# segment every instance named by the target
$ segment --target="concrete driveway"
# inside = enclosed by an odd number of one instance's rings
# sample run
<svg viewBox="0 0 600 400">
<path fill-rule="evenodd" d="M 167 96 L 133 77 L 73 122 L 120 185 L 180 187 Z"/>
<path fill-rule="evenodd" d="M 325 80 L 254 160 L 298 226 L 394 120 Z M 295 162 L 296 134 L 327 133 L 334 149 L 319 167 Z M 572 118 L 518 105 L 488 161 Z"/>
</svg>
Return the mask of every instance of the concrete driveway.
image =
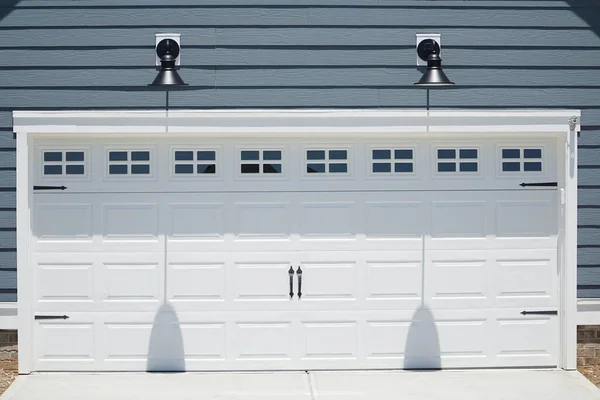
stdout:
<svg viewBox="0 0 600 400">
<path fill-rule="evenodd" d="M 294 400 L 335 400 L 342 399 L 361 400 L 365 399 L 374 400 L 402 399 L 433 400 L 515 400 L 519 399 L 534 400 L 585 400 L 600 399 L 600 390 L 575 371 L 571 372 L 550 370 L 485 370 L 481 371 L 446 371 L 424 372 L 389 371 L 379 372 L 213 373 L 152 374 L 148 373 L 51 373 L 20 376 L 5 394 L 1 396 L 0 400 L 91 400 L 102 399 L 119 400 L 123 399 L 166 400 L 266 400 L 271 399 Z"/>
</svg>

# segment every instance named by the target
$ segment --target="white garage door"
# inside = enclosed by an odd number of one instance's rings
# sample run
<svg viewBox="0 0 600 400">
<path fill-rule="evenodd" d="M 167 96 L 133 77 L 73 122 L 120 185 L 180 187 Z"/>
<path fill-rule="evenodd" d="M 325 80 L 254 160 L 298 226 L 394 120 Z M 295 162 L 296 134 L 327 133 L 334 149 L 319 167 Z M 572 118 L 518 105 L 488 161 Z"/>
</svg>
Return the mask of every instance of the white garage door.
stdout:
<svg viewBox="0 0 600 400">
<path fill-rule="evenodd" d="M 36 187 L 32 213 L 32 266 L 34 272 L 34 370 L 270 370 L 556 366 L 558 354 L 557 286 L 557 223 L 559 208 L 557 192 L 548 182 L 556 181 L 556 141 L 549 138 L 530 142 L 473 138 L 447 142 L 431 137 L 408 143 L 376 140 L 267 141 L 251 140 L 135 139 L 109 143 L 99 138 L 84 141 L 39 139 L 34 141 Z"/>
</svg>

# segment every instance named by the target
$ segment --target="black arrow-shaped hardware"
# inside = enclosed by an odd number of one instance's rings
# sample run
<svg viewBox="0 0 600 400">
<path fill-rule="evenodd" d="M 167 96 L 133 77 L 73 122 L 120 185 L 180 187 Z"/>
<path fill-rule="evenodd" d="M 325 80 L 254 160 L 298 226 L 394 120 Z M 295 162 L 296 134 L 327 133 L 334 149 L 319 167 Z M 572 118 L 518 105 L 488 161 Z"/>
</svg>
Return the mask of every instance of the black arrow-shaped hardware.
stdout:
<svg viewBox="0 0 600 400">
<path fill-rule="evenodd" d="M 36 320 L 48 320 L 61 319 L 65 320 L 69 318 L 69 316 L 65 315 L 37 315 L 33 318 Z"/>
<path fill-rule="evenodd" d="M 557 187 L 559 183 L 555 182 L 535 182 L 533 183 L 523 183 L 519 184 L 519 186 L 524 187 Z"/>
<path fill-rule="evenodd" d="M 65 186 L 33 186 L 33 189 L 36 190 L 65 190 L 68 188 Z"/>
<path fill-rule="evenodd" d="M 543 310 L 545 311 L 522 311 L 521 314 L 524 315 L 558 315 L 558 311 L 554 310 L 553 311 L 547 310 Z"/>
<path fill-rule="evenodd" d="M 292 266 L 291 265 L 289 271 L 288 269 L 289 281 L 289 288 L 290 292 L 289 293 L 290 299 L 293 298 L 294 294 L 293 289 L 293 285 L 294 271 Z"/>
<path fill-rule="evenodd" d="M 300 266 L 299 266 L 296 272 L 298 276 L 298 294 L 299 300 L 302 296 L 302 277 L 303 271 L 302 271 Z"/>
</svg>

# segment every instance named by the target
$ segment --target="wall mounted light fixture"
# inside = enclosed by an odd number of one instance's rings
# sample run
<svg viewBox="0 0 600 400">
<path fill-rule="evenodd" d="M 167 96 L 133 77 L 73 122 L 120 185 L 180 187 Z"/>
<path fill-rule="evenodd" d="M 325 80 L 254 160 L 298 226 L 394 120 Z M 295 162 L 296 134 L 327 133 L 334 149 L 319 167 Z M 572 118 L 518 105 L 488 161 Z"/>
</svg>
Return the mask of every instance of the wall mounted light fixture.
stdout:
<svg viewBox="0 0 600 400">
<path fill-rule="evenodd" d="M 178 42 L 173 38 L 167 37 L 159 41 L 156 46 L 156 54 L 160 61 L 160 69 L 158 74 L 154 80 L 149 86 L 165 86 L 169 87 L 176 86 L 188 86 L 179 75 L 176 70 L 176 61 L 180 53 L 180 47 Z"/>
<path fill-rule="evenodd" d="M 455 85 L 450 81 L 442 69 L 442 60 L 440 57 L 441 48 L 439 44 L 436 40 L 429 38 L 418 41 L 417 50 L 417 54 L 420 59 L 427 62 L 426 70 L 422 77 L 418 82 L 413 85 L 417 86 L 432 87 Z"/>
</svg>

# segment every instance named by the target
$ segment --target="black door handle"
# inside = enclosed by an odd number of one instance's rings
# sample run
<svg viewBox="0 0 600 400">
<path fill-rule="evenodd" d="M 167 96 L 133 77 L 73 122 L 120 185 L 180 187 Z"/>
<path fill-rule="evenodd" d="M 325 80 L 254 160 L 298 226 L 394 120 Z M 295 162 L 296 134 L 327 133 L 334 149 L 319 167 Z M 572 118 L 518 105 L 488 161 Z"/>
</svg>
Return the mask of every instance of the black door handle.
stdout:
<svg viewBox="0 0 600 400">
<path fill-rule="evenodd" d="M 299 300 L 302 296 L 302 279 L 303 271 L 302 271 L 300 266 L 299 266 L 296 273 L 297 273 L 298 277 L 298 294 Z"/>
<path fill-rule="evenodd" d="M 288 272 L 289 278 L 289 293 L 290 299 L 293 298 L 294 294 L 293 289 L 293 283 L 294 271 L 292 266 L 290 266 L 290 268 Z"/>
</svg>

